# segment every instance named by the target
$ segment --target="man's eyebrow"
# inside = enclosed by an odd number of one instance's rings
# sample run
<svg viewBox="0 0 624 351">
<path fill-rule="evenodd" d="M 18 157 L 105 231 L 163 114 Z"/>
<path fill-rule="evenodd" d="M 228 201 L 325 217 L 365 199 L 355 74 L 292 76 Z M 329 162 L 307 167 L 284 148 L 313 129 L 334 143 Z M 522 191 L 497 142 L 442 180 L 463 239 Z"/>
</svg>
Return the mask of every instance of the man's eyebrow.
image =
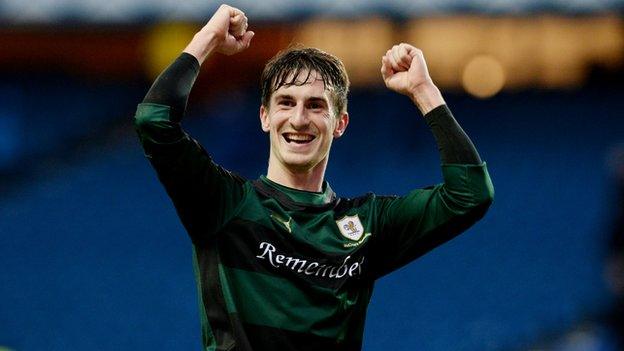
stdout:
<svg viewBox="0 0 624 351">
<path fill-rule="evenodd" d="M 279 94 L 275 95 L 275 98 L 278 99 L 284 99 L 295 100 L 293 96 L 286 94 Z"/>
<path fill-rule="evenodd" d="M 308 101 L 319 102 L 327 102 L 327 99 L 323 96 L 312 96 L 307 98 Z"/>
<path fill-rule="evenodd" d="M 321 102 L 327 102 L 327 98 L 323 96 L 308 96 L 310 97 L 306 97 L 306 101 Z M 274 96 L 276 100 L 277 99 L 296 100 L 292 95 L 286 94 L 278 94 Z"/>
</svg>

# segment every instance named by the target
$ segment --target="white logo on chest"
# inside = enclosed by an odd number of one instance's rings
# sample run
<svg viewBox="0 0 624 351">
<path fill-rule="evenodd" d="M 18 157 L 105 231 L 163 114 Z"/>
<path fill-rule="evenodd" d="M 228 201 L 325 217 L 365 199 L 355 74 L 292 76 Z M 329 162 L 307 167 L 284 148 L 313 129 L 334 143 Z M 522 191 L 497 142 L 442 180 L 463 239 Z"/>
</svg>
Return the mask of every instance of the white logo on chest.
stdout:
<svg viewBox="0 0 624 351">
<path fill-rule="evenodd" d="M 344 277 L 356 277 L 362 275 L 362 266 L 366 258 L 363 256 L 357 261 L 349 255 L 333 264 L 324 263 L 306 258 L 301 258 L 295 257 L 279 252 L 277 248 L 272 244 L 268 242 L 261 242 L 259 246 L 260 253 L 255 257 L 267 261 L 274 267 L 277 268 L 287 269 L 300 274 L 325 278 L 340 279 Z"/>
<path fill-rule="evenodd" d="M 357 214 L 353 216 L 346 216 L 336 221 L 338 228 L 343 236 L 351 240 L 356 241 L 360 240 L 360 239 L 364 233 L 364 229 L 362 224 Z"/>
</svg>

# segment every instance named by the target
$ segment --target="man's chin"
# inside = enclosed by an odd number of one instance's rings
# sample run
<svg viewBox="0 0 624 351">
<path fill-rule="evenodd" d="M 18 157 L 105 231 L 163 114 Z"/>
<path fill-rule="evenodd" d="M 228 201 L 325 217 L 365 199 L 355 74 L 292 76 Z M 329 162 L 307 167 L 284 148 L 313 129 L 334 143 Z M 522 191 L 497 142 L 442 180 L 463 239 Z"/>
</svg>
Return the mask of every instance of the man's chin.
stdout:
<svg viewBox="0 0 624 351">
<path fill-rule="evenodd" d="M 283 156 L 287 156 L 282 159 L 283 165 L 289 170 L 296 173 L 302 173 L 309 172 L 320 164 L 322 160 L 315 159 L 309 155 L 293 154 Z"/>
<path fill-rule="evenodd" d="M 310 161 L 311 160 L 288 160 L 284 162 L 284 164 L 289 171 L 296 173 L 304 173 L 308 172 L 314 168 L 315 167 L 315 163 Z"/>
</svg>

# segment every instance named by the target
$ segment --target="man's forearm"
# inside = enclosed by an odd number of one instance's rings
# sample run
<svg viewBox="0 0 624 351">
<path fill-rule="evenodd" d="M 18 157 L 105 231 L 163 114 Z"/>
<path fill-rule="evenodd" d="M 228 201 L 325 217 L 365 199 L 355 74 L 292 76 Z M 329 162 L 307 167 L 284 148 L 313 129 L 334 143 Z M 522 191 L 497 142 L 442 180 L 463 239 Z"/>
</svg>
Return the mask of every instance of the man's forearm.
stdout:
<svg viewBox="0 0 624 351">
<path fill-rule="evenodd" d="M 180 123 L 184 114 L 189 94 L 199 71 L 199 64 L 194 57 L 183 52 L 169 67 L 162 72 L 152 85 L 142 102 L 138 107 L 135 117 L 135 126 L 144 147 L 149 148 L 148 144 L 168 144 L 181 140 L 185 135 Z M 147 154 L 151 152 L 146 149 Z"/>
<path fill-rule="evenodd" d="M 437 144 L 443 164 L 480 164 L 482 162 L 478 153 L 472 142 L 455 119 L 446 104 L 439 89 L 430 81 L 427 83 L 422 84 L 412 91 L 411 97 L 413 101 L 425 118 L 425 120 L 431 129 Z"/>
<path fill-rule="evenodd" d="M 445 102 L 440 91 L 432 82 L 420 85 L 411 92 L 411 98 L 413 102 L 419 109 L 423 116 L 425 115 L 435 108 L 444 104 Z"/>
<path fill-rule="evenodd" d="M 191 41 L 184 50 L 184 52 L 190 55 L 194 56 L 200 65 L 216 50 L 219 44 L 215 33 L 211 32 L 207 32 L 207 28 L 203 28 L 197 33 L 196 33 Z"/>
<path fill-rule="evenodd" d="M 428 112 L 425 116 L 425 120 L 432 132 L 436 141 L 440 154 L 441 160 L 443 164 L 481 164 L 482 161 L 474 145 L 453 116 L 447 105 L 443 104 L 436 107 Z"/>
<path fill-rule="evenodd" d="M 184 114 L 190 92 L 198 75 L 200 67 L 198 60 L 193 56 L 187 53 L 182 53 L 155 81 L 144 98 L 143 103 L 154 103 L 169 106 L 171 109 L 171 118 L 173 122 L 179 122 Z"/>
<path fill-rule="evenodd" d="M 422 50 L 408 44 L 402 43 L 390 48 L 382 58 L 381 74 L 387 87 L 392 90 L 410 97 L 424 116 L 434 135 L 441 155 L 442 163 L 448 164 L 452 163 L 465 164 L 480 164 L 481 160 L 474 146 L 447 108 L 444 100 L 439 90 L 434 84 L 429 74 Z"/>
</svg>

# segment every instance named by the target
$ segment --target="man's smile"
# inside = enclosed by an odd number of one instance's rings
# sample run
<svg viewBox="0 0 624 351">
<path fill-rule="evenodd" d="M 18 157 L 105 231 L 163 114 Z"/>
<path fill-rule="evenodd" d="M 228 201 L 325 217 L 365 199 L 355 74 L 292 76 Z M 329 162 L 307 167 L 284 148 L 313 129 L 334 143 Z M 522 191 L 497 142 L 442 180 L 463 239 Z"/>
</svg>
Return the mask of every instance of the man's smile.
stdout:
<svg viewBox="0 0 624 351">
<path fill-rule="evenodd" d="M 285 139 L 287 143 L 303 144 L 307 144 L 309 143 L 316 138 L 316 136 L 311 134 L 303 133 L 283 133 L 282 135 L 284 139 Z"/>
</svg>

